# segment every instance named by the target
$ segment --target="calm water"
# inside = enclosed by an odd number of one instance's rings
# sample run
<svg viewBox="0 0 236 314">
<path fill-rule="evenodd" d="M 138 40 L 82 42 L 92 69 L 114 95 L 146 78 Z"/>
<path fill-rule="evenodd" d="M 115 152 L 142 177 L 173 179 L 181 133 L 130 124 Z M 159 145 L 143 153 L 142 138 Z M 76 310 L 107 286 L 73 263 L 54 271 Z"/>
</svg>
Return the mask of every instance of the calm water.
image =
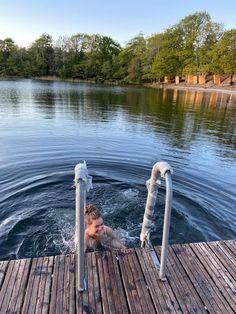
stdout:
<svg viewBox="0 0 236 314">
<path fill-rule="evenodd" d="M 47 255 L 70 251 L 74 245 L 72 240 L 75 222 L 75 192 L 73 186 L 74 168 L 77 163 L 86 159 L 89 171 L 93 178 L 94 189 L 88 193 L 88 202 L 93 203 L 101 209 L 106 223 L 115 229 L 129 246 L 139 245 L 139 237 L 146 198 L 146 181 L 149 177 L 154 163 L 161 160 L 168 161 L 174 170 L 173 179 L 174 194 L 170 237 L 171 243 L 179 243 L 236 238 L 236 222 L 235 218 L 236 202 L 236 139 L 235 134 L 236 106 L 231 103 L 228 95 L 194 92 L 94 85 L 57 82 L 43 82 L 28 80 L 0 80 L 0 259 L 18 258 Z M 165 191 L 163 186 L 160 190 L 151 238 L 154 244 L 160 244 L 162 226 Z"/>
</svg>

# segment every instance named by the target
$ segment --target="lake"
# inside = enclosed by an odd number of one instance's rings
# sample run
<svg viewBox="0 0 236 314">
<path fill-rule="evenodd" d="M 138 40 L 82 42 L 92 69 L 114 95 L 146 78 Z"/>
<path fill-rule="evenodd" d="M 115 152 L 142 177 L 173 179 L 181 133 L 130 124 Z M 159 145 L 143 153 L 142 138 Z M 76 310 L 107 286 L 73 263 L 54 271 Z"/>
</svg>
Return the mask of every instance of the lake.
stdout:
<svg viewBox="0 0 236 314">
<path fill-rule="evenodd" d="M 67 253 L 73 249 L 73 237 L 75 222 L 75 192 L 73 184 L 75 164 L 86 160 L 89 173 L 93 178 L 93 188 L 87 195 L 87 202 L 92 203 L 101 209 L 106 224 L 115 229 L 127 246 L 138 246 L 147 193 L 146 182 L 150 177 L 152 167 L 157 161 L 165 160 L 173 167 L 173 202 L 170 233 L 170 243 L 182 243 L 236 238 L 236 162 L 236 106 L 232 102 L 229 95 L 218 93 L 145 88 L 139 87 L 125 87 L 78 83 L 41 81 L 26 79 L 18 80 L 0 79 L 0 260 Z M 165 197 L 164 183 L 159 190 L 158 202 L 155 207 L 155 212 L 151 237 L 153 244 L 161 244 L 163 216 Z"/>
</svg>

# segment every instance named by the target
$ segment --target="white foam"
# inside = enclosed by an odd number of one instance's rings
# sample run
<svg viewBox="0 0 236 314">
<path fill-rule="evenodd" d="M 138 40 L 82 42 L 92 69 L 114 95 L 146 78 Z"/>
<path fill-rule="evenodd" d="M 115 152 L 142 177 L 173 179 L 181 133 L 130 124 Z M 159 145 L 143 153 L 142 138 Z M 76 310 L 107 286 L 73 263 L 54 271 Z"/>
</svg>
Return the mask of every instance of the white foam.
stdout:
<svg viewBox="0 0 236 314">
<path fill-rule="evenodd" d="M 15 215 L 13 216 L 7 217 L 7 218 L 3 220 L 0 224 L 0 237 L 3 236 L 3 235 L 8 233 L 14 226 L 18 221 L 18 220 Z"/>
<path fill-rule="evenodd" d="M 136 189 L 128 188 L 130 189 L 128 189 L 124 191 L 123 190 L 123 194 L 126 198 L 131 199 L 137 197 L 139 195 L 139 191 Z"/>
<path fill-rule="evenodd" d="M 136 236 L 131 236 L 129 232 L 129 231 L 126 230 L 121 228 L 118 228 L 114 230 L 114 232 L 118 239 L 120 239 L 122 243 L 126 244 L 124 245 L 129 245 L 136 242 L 139 238 Z"/>
</svg>

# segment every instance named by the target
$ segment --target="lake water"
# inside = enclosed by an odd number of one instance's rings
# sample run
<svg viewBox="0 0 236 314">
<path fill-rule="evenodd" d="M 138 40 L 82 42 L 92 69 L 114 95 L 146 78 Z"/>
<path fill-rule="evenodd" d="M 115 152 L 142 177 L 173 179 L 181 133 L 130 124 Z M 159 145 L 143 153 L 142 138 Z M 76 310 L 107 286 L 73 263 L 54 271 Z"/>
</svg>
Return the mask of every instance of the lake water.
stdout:
<svg viewBox="0 0 236 314">
<path fill-rule="evenodd" d="M 147 194 L 146 182 L 150 177 L 152 167 L 157 161 L 165 160 L 173 167 L 173 203 L 170 234 L 170 243 L 193 242 L 236 238 L 236 137 L 235 133 L 236 109 L 229 96 L 215 93 L 96 85 L 62 82 L 47 82 L 28 80 L 2 80 L 0 82 L 0 260 L 6 259 L 48 255 L 69 252 L 73 247 L 73 237 L 75 221 L 75 191 L 73 186 L 74 170 L 75 165 L 86 160 L 89 172 L 93 177 L 93 189 L 87 194 L 87 202 L 96 204 L 103 213 L 105 222 L 117 231 L 128 246 L 139 246 L 139 237 Z M 161 239 L 165 193 L 164 185 L 159 191 L 151 237 L 153 244 L 161 244 Z"/>
</svg>

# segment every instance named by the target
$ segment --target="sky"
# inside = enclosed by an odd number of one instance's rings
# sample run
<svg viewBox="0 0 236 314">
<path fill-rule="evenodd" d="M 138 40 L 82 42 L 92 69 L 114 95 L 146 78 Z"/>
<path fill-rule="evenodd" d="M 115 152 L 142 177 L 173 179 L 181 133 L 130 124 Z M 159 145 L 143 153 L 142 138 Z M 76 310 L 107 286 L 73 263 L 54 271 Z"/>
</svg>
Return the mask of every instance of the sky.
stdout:
<svg viewBox="0 0 236 314">
<path fill-rule="evenodd" d="M 78 33 L 97 34 L 108 36 L 117 41 L 123 46 L 132 38 L 141 33 L 146 37 L 156 33 L 161 32 L 177 23 L 183 18 L 190 14 L 206 11 L 211 15 L 212 21 L 216 22 L 223 23 L 225 29 L 236 28 L 236 0 L 230 0 L 225 1 L 219 0 L 123 0 L 31 0 L 0 0 L 0 39 L 4 39 L 8 37 L 12 38 L 17 45 L 21 47 L 28 47 L 43 34 L 50 34 L 55 42 L 61 36 L 71 36 Z"/>
</svg>

